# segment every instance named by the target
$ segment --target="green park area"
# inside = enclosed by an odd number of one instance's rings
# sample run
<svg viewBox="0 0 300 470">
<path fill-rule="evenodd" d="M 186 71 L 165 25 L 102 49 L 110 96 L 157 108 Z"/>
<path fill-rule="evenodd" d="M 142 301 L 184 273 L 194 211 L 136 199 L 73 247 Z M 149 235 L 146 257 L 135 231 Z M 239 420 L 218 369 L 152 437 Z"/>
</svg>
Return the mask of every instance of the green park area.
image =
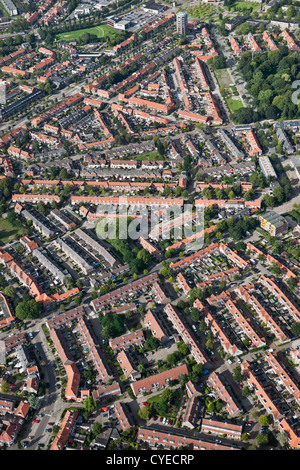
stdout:
<svg viewBox="0 0 300 470">
<path fill-rule="evenodd" d="M 157 150 L 154 150 L 154 151 L 144 154 L 136 156 L 135 159 L 136 160 L 138 161 L 145 160 L 153 161 L 164 160 L 163 156 L 161 156 Z"/>
<path fill-rule="evenodd" d="M 112 39 L 121 34 L 117 31 L 109 26 L 104 24 L 101 25 L 72 31 L 68 32 L 61 33 L 56 36 L 57 41 L 77 41 L 82 35 L 86 33 L 95 35 L 99 38 L 109 37 Z"/>
<path fill-rule="evenodd" d="M 239 12 L 250 11 L 248 10 L 253 11 L 257 10 L 260 6 L 262 4 L 258 3 L 249 1 L 225 1 L 224 6 L 227 10 L 232 11 Z"/>
<path fill-rule="evenodd" d="M 222 97 L 225 101 L 230 111 L 233 112 L 243 107 L 242 101 L 239 98 L 239 94 L 237 90 L 227 69 L 218 69 L 214 71 L 214 72 L 219 85 L 220 93 Z"/>
<path fill-rule="evenodd" d="M 20 228 L 13 225 L 7 220 L 3 218 L 0 218 L 0 245 L 2 246 L 14 240 L 17 234 L 18 236 L 19 234 L 19 229 Z"/>
<path fill-rule="evenodd" d="M 238 99 L 231 98 L 227 98 L 226 101 L 227 105 L 231 112 L 233 112 L 243 107 L 243 106 L 242 102 Z"/>
<path fill-rule="evenodd" d="M 206 20 L 207 21 L 213 17 L 214 15 L 214 9 L 213 5 L 201 3 L 199 4 L 187 9 L 188 16 L 192 18 L 197 18 L 202 20 L 202 21 Z"/>
</svg>

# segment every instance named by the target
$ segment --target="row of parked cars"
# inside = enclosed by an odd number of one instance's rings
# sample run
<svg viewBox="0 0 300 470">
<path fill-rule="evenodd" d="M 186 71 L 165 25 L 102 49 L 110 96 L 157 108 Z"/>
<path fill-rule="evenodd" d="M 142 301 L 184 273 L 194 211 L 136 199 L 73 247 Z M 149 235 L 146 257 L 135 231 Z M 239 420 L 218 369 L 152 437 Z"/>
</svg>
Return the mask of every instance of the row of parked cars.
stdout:
<svg viewBox="0 0 300 470">
<path fill-rule="evenodd" d="M 171 425 L 173 424 L 173 420 L 165 417 L 160 417 L 159 420 L 162 424 L 167 424 Z M 153 420 L 157 421 L 156 420 L 159 418 L 155 416 L 154 415 Z"/>
</svg>

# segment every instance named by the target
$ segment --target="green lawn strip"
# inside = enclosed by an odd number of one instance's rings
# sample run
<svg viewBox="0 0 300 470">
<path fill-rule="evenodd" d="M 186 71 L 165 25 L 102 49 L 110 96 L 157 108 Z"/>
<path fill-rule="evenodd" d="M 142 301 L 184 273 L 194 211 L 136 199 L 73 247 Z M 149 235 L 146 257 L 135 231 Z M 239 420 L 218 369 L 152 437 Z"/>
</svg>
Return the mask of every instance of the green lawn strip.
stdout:
<svg viewBox="0 0 300 470">
<path fill-rule="evenodd" d="M 103 25 L 96 26 L 68 32 L 61 33 L 56 36 L 56 40 L 60 41 L 69 40 L 67 41 L 77 40 L 82 34 L 87 33 L 94 34 L 98 36 L 100 38 L 108 36 L 113 37 L 119 35 L 120 33 L 114 29 L 107 25 L 103 24 Z"/>
<path fill-rule="evenodd" d="M 18 234 L 19 230 L 19 229 L 15 227 L 9 222 L 6 219 L 0 218 L 0 244 L 3 245 L 10 242 L 10 241 L 14 240 L 16 234 Z"/>
</svg>

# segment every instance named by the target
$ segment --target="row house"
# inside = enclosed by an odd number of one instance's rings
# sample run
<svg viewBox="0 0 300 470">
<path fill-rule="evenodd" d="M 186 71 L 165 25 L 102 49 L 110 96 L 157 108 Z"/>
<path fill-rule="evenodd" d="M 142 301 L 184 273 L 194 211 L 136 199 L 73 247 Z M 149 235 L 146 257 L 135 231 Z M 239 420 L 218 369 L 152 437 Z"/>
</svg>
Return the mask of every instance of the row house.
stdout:
<svg viewBox="0 0 300 470">
<path fill-rule="evenodd" d="M 26 52 L 26 49 L 24 47 L 20 47 L 19 49 L 14 52 L 11 53 L 5 56 L 0 59 L 0 65 L 1 65 L 12 60 L 13 60 L 22 55 Z"/>
<path fill-rule="evenodd" d="M 71 277 L 70 276 L 62 271 L 47 254 L 46 250 L 45 250 L 39 248 L 35 249 L 34 249 L 32 253 L 35 258 L 39 261 L 40 266 L 42 266 L 54 276 L 56 280 L 57 280 L 63 284 L 67 277 Z"/>
<path fill-rule="evenodd" d="M 234 424 L 230 422 L 217 421 L 217 420 L 209 418 L 202 418 L 201 423 L 201 432 L 218 435 L 222 434 L 229 438 L 240 440 L 242 434 L 243 426 L 239 424 Z"/>
<path fill-rule="evenodd" d="M 10 304 L 4 295 L 0 292 L 0 330 L 7 327 L 12 325 L 15 321 L 16 319 L 12 308 Z"/>
<path fill-rule="evenodd" d="M 204 316 L 205 323 L 210 329 L 214 335 L 219 341 L 224 351 L 232 356 L 237 356 L 242 354 L 242 350 L 240 350 L 238 346 L 230 340 L 228 336 L 224 331 L 222 327 L 218 322 L 215 317 L 208 308 L 204 307 L 202 303 L 199 299 L 196 299 L 194 303 L 194 307 L 199 309 Z"/>
<path fill-rule="evenodd" d="M 270 50 L 273 51 L 277 50 L 278 48 L 274 41 L 268 33 L 267 31 L 263 31 L 262 35 L 264 39 L 267 43 Z"/>
<path fill-rule="evenodd" d="M 138 240 L 141 246 L 146 250 L 153 256 L 158 260 L 160 260 L 162 256 L 161 252 L 153 245 L 147 240 L 145 238 L 141 237 L 139 237 L 139 240 Z"/>
<path fill-rule="evenodd" d="M 70 298 L 74 297 L 79 294 L 80 290 L 76 287 L 77 288 L 73 288 L 67 291 L 62 293 L 63 294 L 56 293 L 52 295 L 52 300 L 58 304 L 65 301 Z"/>
<path fill-rule="evenodd" d="M 14 168 L 12 162 L 9 158 L 4 157 L 0 157 L 0 164 L 4 165 L 3 166 L 4 173 L 5 177 L 12 178 L 15 176 Z"/>
<path fill-rule="evenodd" d="M 232 395 L 230 388 L 222 381 L 220 374 L 214 371 L 209 375 L 208 380 L 209 385 L 213 388 L 215 392 L 219 399 L 221 399 L 224 404 L 225 402 L 226 409 L 231 417 L 235 417 L 240 414 L 242 410 Z"/>
<path fill-rule="evenodd" d="M 73 433 L 74 429 L 79 413 L 78 411 L 71 410 L 67 410 L 59 429 L 51 445 L 50 450 L 63 450 L 70 439 Z"/>
<path fill-rule="evenodd" d="M 195 395 L 200 396 L 201 394 L 201 393 L 196 385 L 190 380 L 185 384 L 185 389 L 187 393 L 188 398 L 189 398 Z"/>
<path fill-rule="evenodd" d="M 62 146 L 62 142 L 61 140 L 49 135 L 41 133 L 42 132 L 37 133 L 35 132 L 31 132 L 31 137 L 41 143 L 44 144 L 44 143 L 50 146 L 51 147 L 56 148 L 56 149 Z"/>
<path fill-rule="evenodd" d="M 60 130 L 58 126 L 51 125 L 47 123 L 43 126 L 43 129 L 47 132 L 54 133 L 52 134 L 58 135 L 60 132 Z"/>
<path fill-rule="evenodd" d="M 153 68 L 157 65 L 154 63 L 156 62 L 152 61 L 145 65 L 139 70 L 136 71 L 119 83 L 111 87 L 110 90 L 112 94 L 119 92 L 123 87 L 136 83 L 138 80 L 140 78 L 146 74 Z"/>
<path fill-rule="evenodd" d="M 88 97 L 86 96 L 83 101 L 84 101 L 84 104 L 89 105 L 96 108 L 100 108 L 102 106 L 103 102 L 94 98 Z"/>
<path fill-rule="evenodd" d="M 70 230 L 76 226 L 76 224 L 67 216 L 61 211 L 57 209 L 55 209 L 50 212 L 50 214 L 51 216 L 64 226 L 66 230 Z"/>
<path fill-rule="evenodd" d="M 7 151 L 10 156 L 14 156 L 14 157 L 23 159 L 27 161 L 31 160 L 32 159 L 34 155 L 28 152 L 16 147 L 12 146 L 10 146 Z"/>
<path fill-rule="evenodd" d="M 3 420 L 3 427 L 0 436 L 0 444 L 9 446 L 15 443 L 18 436 L 24 424 L 29 412 L 30 406 L 28 402 L 21 401 L 18 406 L 11 415 L 11 420 L 10 418 Z"/>
<path fill-rule="evenodd" d="M 229 280 L 231 281 L 233 280 L 235 275 L 239 275 L 240 271 L 238 266 L 237 268 L 237 266 L 230 269 L 223 271 L 210 275 L 205 278 L 204 284 L 212 284 L 215 282 L 225 281 Z"/>
<path fill-rule="evenodd" d="M 245 158 L 245 155 L 243 151 L 239 150 L 233 141 L 230 135 L 223 129 L 218 129 L 217 133 L 220 138 L 221 138 L 222 142 L 226 145 L 230 152 L 236 160 L 240 160 Z"/>
<path fill-rule="evenodd" d="M 98 346 L 95 343 L 91 330 L 85 318 L 82 315 L 79 320 L 77 325 L 79 333 L 84 346 L 88 352 L 89 357 L 91 358 L 93 363 L 102 382 L 104 383 L 113 378 L 113 375 L 102 352 Z"/>
<path fill-rule="evenodd" d="M 120 395 L 121 391 L 119 383 L 116 382 L 110 385 L 104 385 L 93 391 L 92 392 L 92 396 L 94 400 L 100 400 L 102 401 L 107 398 Z"/>
<path fill-rule="evenodd" d="M 206 74 L 204 63 L 197 57 L 195 59 L 196 69 L 200 80 L 201 88 L 206 91 L 210 89 L 210 85 Z"/>
<path fill-rule="evenodd" d="M 153 311 L 149 309 L 146 313 L 143 321 L 145 326 L 145 327 L 149 328 L 153 336 L 157 339 L 162 342 L 167 341 L 168 337 L 160 323 L 158 316 Z"/>
<path fill-rule="evenodd" d="M 109 340 L 109 345 L 113 351 L 116 351 L 120 349 L 124 349 L 129 348 L 129 347 L 134 345 L 138 345 L 138 346 L 143 344 L 145 340 L 145 338 L 142 330 L 137 330 L 137 331 L 123 335 L 119 337 L 112 339 Z"/>
<path fill-rule="evenodd" d="M 299 322 L 300 320 L 300 313 L 298 309 L 296 307 L 290 300 L 287 295 L 285 295 L 282 291 L 278 286 L 278 285 L 272 277 L 266 277 L 266 276 L 262 274 L 259 278 L 259 282 L 261 283 L 271 291 L 275 296 L 277 300 L 283 307 L 287 309 L 290 314 L 293 318 L 295 322 Z"/>
<path fill-rule="evenodd" d="M 188 87 L 183 73 L 181 61 L 177 58 L 175 57 L 173 60 L 173 64 L 174 66 L 177 79 L 181 92 L 184 93 L 188 92 Z"/>
<path fill-rule="evenodd" d="M 103 246 L 96 240 L 90 236 L 87 232 L 80 228 L 78 229 L 77 229 L 75 233 L 78 238 L 79 236 L 79 245 L 81 240 L 86 244 L 88 245 L 102 257 L 110 266 L 111 267 L 113 267 L 117 262 L 116 258 Z"/>
<path fill-rule="evenodd" d="M 200 400 L 198 396 L 193 395 L 193 396 L 188 399 L 186 406 L 185 412 L 182 419 L 182 425 L 183 427 L 187 427 L 190 429 L 195 429 L 198 425 L 200 421 L 200 412 L 202 407 L 201 404 Z"/>
<path fill-rule="evenodd" d="M 187 296 L 188 298 L 189 293 L 191 289 L 191 288 L 188 283 L 186 279 L 182 273 L 180 272 L 179 272 L 176 278 L 176 282 L 177 282 L 179 288 L 182 289 L 186 297 Z"/>
<path fill-rule="evenodd" d="M 46 204 L 54 202 L 59 203 L 60 201 L 60 197 L 55 195 L 47 194 L 30 194 L 25 193 L 23 194 L 14 194 L 12 197 L 12 202 L 18 202 L 22 203 L 27 202 L 35 204 L 41 201 L 45 203 Z"/>
<path fill-rule="evenodd" d="M 219 125 L 223 123 L 223 118 L 222 118 L 220 110 L 215 97 L 210 91 L 206 91 L 205 93 L 205 97 L 208 104 L 213 121 L 214 124 Z"/>
<path fill-rule="evenodd" d="M 129 197 L 105 196 L 101 197 L 85 196 L 71 196 L 71 204 L 74 205 L 75 204 L 86 203 L 98 205 L 104 204 L 123 205 L 130 205 L 154 207 L 161 206 L 183 206 L 183 199 L 179 198 L 164 198 L 135 197 Z"/>
<path fill-rule="evenodd" d="M 79 93 L 77 93 L 57 104 L 57 105 L 38 116 L 31 121 L 31 125 L 34 127 L 37 127 L 46 121 L 47 121 L 52 118 L 56 115 L 63 112 L 66 108 L 69 108 L 77 104 L 83 100 L 83 96 Z"/>
<path fill-rule="evenodd" d="M 22 218 L 23 216 L 26 220 L 30 220 L 32 223 L 33 228 L 43 235 L 46 239 L 52 239 L 56 234 L 54 228 L 48 226 L 41 220 L 37 217 L 35 213 L 33 213 L 27 209 L 23 209 L 21 210 Z"/>
<path fill-rule="evenodd" d="M 23 70 L 12 67 L 7 66 L 3 66 L 1 69 L 2 72 L 7 73 L 13 75 L 17 77 L 18 76 L 22 76 L 20 77 L 25 78 L 29 76 L 29 74 L 27 71 L 23 71 Z"/>
<path fill-rule="evenodd" d="M 249 339 L 251 343 L 251 346 L 256 348 L 261 347 L 266 345 L 265 339 L 259 337 L 250 324 L 249 320 L 245 317 L 237 307 L 237 304 L 235 300 L 230 299 L 226 302 L 226 306 L 231 314 L 238 323 L 241 328 L 243 332 Z"/>
<path fill-rule="evenodd" d="M 196 338 L 182 318 L 177 308 L 168 303 L 164 308 L 164 310 L 173 326 L 184 342 L 188 346 L 190 353 L 194 358 L 197 363 L 206 364 L 208 361 L 206 354 L 201 350 L 198 342 Z"/>
<path fill-rule="evenodd" d="M 249 292 L 248 286 L 239 286 L 239 294 L 244 301 L 251 305 L 256 312 L 259 318 L 267 325 L 271 332 L 280 342 L 284 342 L 288 340 L 288 338 L 279 325 L 275 321 L 272 317 L 266 310 L 254 295 Z"/>
<path fill-rule="evenodd" d="M 153 135 L 164 136 L 169 134 L 173 134 L 177 129 L 177 126 L 175 125 L 169 125 L 171 126 L 153 129 L 146 131 L 141 132 L 139 135 L 141 137 L 147 138 Z M 180 113 L 181 109 L 179 112 Z"/>
<path fill-rule="evenodd" d="M 86 312 L 85 313 L 85 309 L 82 305 L 78 307 L 67 311 L 61 314 L 52 319 L 49 319 L 46 324 L 48 329 L 57 328 L 57 329 L 66 324 L 68 324 L 78 319 L 83 316 Z"/>
<path fill-rule="evenodd" d="M 110 163 L 110 168 L 116 169 L 120 168 L 127 169 L 136 169 L 137 167 L 137 161 L 135 160 L 111 160 Z"/>
<path fill-rule="evenodd" d="M 167 449 L 173 450 L 179 448 L 183 448 L 186 450 L 233 450 L 237 450 L 237 448 L 233 446 L 220 444 L 212 441 L 206 441 L 193 435 L 190 436 L 185 433 L 179 432 L 172 429 L 171 431 L 164 431 L 150 427 L 139 427 L 138 431 L 137 440 L 139 442 L 144 442 L 150 445 L 154 449 L 156 449 L 158 445 L 162 446 Z"/>
<path fill-rule="evenodd" d="M 173 107 L 169 105 L 159 103 L 135 97 L 134 96 L 127 98 L 124 97 L 124 94 L 119 94 L 118 97 L 119 100 L 122 101 L 129 103 L 131 105 L 139 107 L 146 108 L 150 109 L 154 111 L 159 112 L 166 114 L 173 110 Z"/>
<path fill-rule="evenodd" d="M 104 121 L 103 118 L 97 109 L 95 109 L 94 112 L 99 122 L 100 123 L 104 133 L 106 137 L 110 137 L 112 135 L 110 131 Z"/>
<path fill-rule="evenodd" d="M 19 346 L 27 343 L 26 337 L 24 333 L 16 333 L 12 335 L 14 336 L 9 337 L 4 340 L 4 343 L 5 351 L 8 353 L 15 349 Z"/>
<path fill-rule="evenodd" d="M 67 376 L 67 384 L 65 390 L 65 396 L 66 400 L 71 400 L 78 401 L 77 397 L 79 388 L 80 378 L 80 374 L 69 349 L 64 339 L 62 332 L 56 328 L 52 328 L 50 331 L 50 336 L 65 369 Z"/>
<path fill-rule="evenodd" d="M 231 47 L 235 55 L 240 56 L 242 54 L 242 50 L 236 38 L 232 37 L 229 41 L 230 41 Z"/>
<path fill-rule="evenodd" d="M 259 144 L 256 136 L 253 130 L 252 129 L 248 131 L 247 131 L 246 135 L 249 143 L 250 144 L 250 148 L 249 155 L 252 156 L 258 156 L 262 155 L 262 150 Z"/>
<path fill-rule="evenodd" d="M 153 141 L 144 141 L 146 142 L 136 143 L 132 143 L 128 145 L 121 147 L 116 147 L 105 151 L 105 155 L 106 159 L 110 159 L 116 157 L 124 157 L 128 155 L 137 155 L 149 152 L 151 152 L 156 149 L 155 148 Z"/>
<path fill-rule="evenodd" d="M 211 243 L 209 246 L 201 250 L 196 252 L 191 255 L 184 258 L 176 262 L 172 262 L 171 261 L 170 266 L 174 273 L 175 272 L 179 271 L 181 269 L 192 266 L 194 262 L 199 262 L 206 257 L 209 256 L 216 251 L 219 250 L 219 245 L 216 243 Z"/>
<path fill-rule="evenodd" d="M 206 116 L 200 115 L 200 114 L 185 110 L 181 110 L 181 108 L 178 112 L 178 116 L 181 118 L 189 120 L 196 122 L 202 123 L 204 124 L 208 123 L 208 117 Z"/>
<path fill-rule="evenodd" d="M 128 378 L 133 381 L 138 379 L 142 376 L 141 375 L 138 371 L 128 351 L 127 351 L 123 349 L 117 354 L 116 358 L 119 364 L 126 379 L 128 379 Z"/>
<path fill-rule="evenodd" d="M 78 146 L 79 150 L 99 149 L 104 149 L 108 147 L 111 147 L 112 145 L 115 141 L 114 137 L 111 134 L 110 137 L 108 139 L 100 140 L 102 141 L 97 141 L 86 143 L 80 143 Z"/>
<path fill-rule="evenodd" d="M 162 304 L 166 303 L 168 300 L 168 299 L 160 284 L 159 283 L 158 279 L 153 282 L 153 283 L 151 291 L 152 293 L 155 297 L 155 301 Z"/>
<path fill-rule="evenodd" d="M 91 274 L 95 269 L 95 267 L 83 258 L 73 247 L 73 241 L 71 244 L 69 239 L 56 238 L 58 239 L 55 239 L 54 243 L 57 248 L 61 250 L 77 264 L 85 275 Z"/>
<path fill-rule="evenodd" d="M 298 384 L 292 379 L 285 369 L 278 360 L 277 354 L 275 353 L 268 352 L 265 357 L 265 359 L 268 363 L 274 372 L 283 383 L 286 389 L 295 399 L 298 404 L 300 403 L 300 392 Z"/>
<path fill-rule="evenodd" d="M 255 39 L 251 33 L 250 32 L 247 38 L 248 42 L 248 43 L 253 53 L 262 52 L 262 51 L 261 47 L 260 47 Z"/>
<path fill-rule="evenodd" d="M 29 289 L 31 295 L 32 295 L 37 299 L 42 293 L 41 289 L 38 284 L 36 280 L 29 274 L 28 274 L 20 264 L 14 260 L 7 262 L 6 264 L 9 269 L 10 269 L 11 273 L 17 277 L 21 283 Z"/>
<path fill-rule="evenodd" d="M 129 296 L 130 297 L 139 291 L 144 290 L 150 287 L 154 282 L 159 280 L 158 273 L 153 273 L 139 279 L 112 291 L 111 292 L 93 300 L 91 303 L 92 306 L 96 312 L 103 309 L 107 304 L 112 304 L 117 303 L 121 300 Z"/>
<path fill-rule="evenodd" d="M 0 412 L 1 414 L 12 413 L 14 409 L 15 405 L 15 403 L 14 401 L 9 399 L 1 398 L 0 401 Z"/>
<path fill-rule="evenodd" d="M 241 269 L 245 269 L 249 266 L 249 262 L 240 257 L 236 252 L 228 247 L 228 245 L 221 242 L 219 245 L 219 248 L 220 252 L 224 254 L 227 258 Z"/>
<path fill-rule="evenodd" d="M 212 226 L 198 232 L 197 231 L 190 237 L 184 239 L 174 244 L 169 246 L 168 249 L 173 249 L 178 250 L 183 247 L 185 246 L 189 246 L 190 244 L 196 242 L 199 238 L 200 240 L 200 244 L 202 239 L 203 240 L 205 232 L 206 233 L 213 233 L 217 228 L 217 224 Z"/>
<path fill-rule="evenodd" d="M 133 303 L 125 304 L 119 307 L 109 308 L 103 312 L 103 315 L 111 314 L 115 313 L 119 314 L 123 314 L 129 311 L 137 312 L 137 307 L 134 301 Z"/>
<path fill-rule="evenodd" d="M 114 407 L 114 411 L 121 427 L 123 432 L 127 431 L 130 428 L 134 426 L 134 422 L 132 417 L 125 403 L 119 401 L 119 402 L 116 403 Z"/>
<path fill-rule="evenodd" d="M 286 40 L 288 48 L 293 51 L 299 52 L 298 51 L 300 50 L 299 46 L 298 46 L 293 38 L 289 32 L 285 29 L 282 33 L 282 37 Z"/>
<path fill-rule="evenodd" d="M 157 374 L 152 375 L 144 379 L 141 379 L 135 382 L 131 383 L 131 388 L 133 392 L 136 397 L 143 395 L 144 393 L 157 391 L 163 387 L 167 386 L 174 380 L 178 380 L 182 374 L 188 375 L 189 372 L 186 364 L 184 364 L 162 372 Z"/>
<path fill-rule="evenodd" d="M 241 363 L 241 369 L 244 376 L 250 389 L 254 391 L 258 399 L 269 415 L 270 414 L 273 418 L 276 423 L 281 416 L 281 412 L 279 408 L 273 400 L 269 390 L 266 390 L 260 376 L 254 371 L 250 363 L 246 360 Z"/>
<path fill-rule="evenodd" d="M 187 225 L 192 223 L 196 218 L 198 214 L 185 211 L 178 216 L 171 219 L 169 213 L 165 213 L 165 218 L 163 217 L 161 222 L 155 225 L 153 229 L 149 232 L 149 238 L 153 240 L 158 240 L 161 238 L 170 238 L 170 233 L 172 230 L 176 230 L 180 232 L 180 235 L 178 237 L 176 233 L 176 239 L 181 237 L 183 227 Z"/>
</svg>

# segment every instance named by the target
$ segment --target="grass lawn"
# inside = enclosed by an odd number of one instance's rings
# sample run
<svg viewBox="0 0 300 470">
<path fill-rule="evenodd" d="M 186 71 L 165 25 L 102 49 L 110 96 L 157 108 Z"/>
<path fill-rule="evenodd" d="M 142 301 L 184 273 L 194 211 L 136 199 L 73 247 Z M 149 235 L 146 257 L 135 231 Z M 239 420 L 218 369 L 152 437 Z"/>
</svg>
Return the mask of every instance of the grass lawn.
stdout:
<svg viewBox="0 0 300 470">
<path fill-rule="evenodd" d="M 169 405 L 169 409 L 167 413 L 163 413 L 163 416 L 169 418 L 176 418 L 176 416 L 181 400 L 181 396 L 182 395 L 178 394 L 175 399 L 173 405 Z M 149 405 L 153 403 L 159 403 L 164 401 L 163 398 L 162 394 L 158 394 L 149 398 L 145 396 L 145 400 Z M 156 412 L 157 416 L 162 416 L 157 412 Z"/>
<path fill-rule="evenodd" d="M 6 219 L 0 218 L 0 245 L 2 246 L 14 240 L 16 234 L 18 234 L 19 230 L 19 229 L 14 226 L 7 221 Z"/>
<path fill-rule="evenodd" d="M 214 15 L 213 6 L 211 5 L 203 4 L 199 4 L 199 5 L 189 8 L 186 10 L 189 16 L 193 18 L 205 19 L 207 20 L 213 16 Z"/>
<path fill-rule="evenodd" d="M 225 100 L 230 110 L 233 112 L 243 107 L 243 105 L 241 101 L 237 99 L 229 98 Z"/>
<path fill-rule="evenodd" d="M 154 150 L 154 151 L 144 154 L 136 156 L 135 159 L 135 160 L 139 161 L 144 160 L 154 161 L 163 160 L 163 157 L 160 155 L 159 155 L 158 151 Z"/>
<path fill-rule="evenodd" d="M 232 83 L 232 79 L 227 69 L 218 69 L 214 71 L 214 72 L 216 76 L 219 86 L 225 86 L 223 87 L 230 86 Z"/>
<path fill-rule="evenodd" d="M 241 11 L 246 9 L 251 10 L 255 10 L 259 8 L 261 4 L 259 3 L 247 1 L 236 1 L 227 8 L 226 5 L 224 8 L 231 11 Z"/>
<path fill-rule="evenodd" d="M 69 40 L 67 41 L 75 41 L 84 33 L 88 33 L 97 35 L 99 38 L 108 36 L 113 37 L 114 37 L 120 34 L 119 32 L 107 25 L 103 24 L 103 25 L 96 26 L 94 27 L 77 30 L 58 34 L 55 38 L 59 41 Z"/>
</svg>

